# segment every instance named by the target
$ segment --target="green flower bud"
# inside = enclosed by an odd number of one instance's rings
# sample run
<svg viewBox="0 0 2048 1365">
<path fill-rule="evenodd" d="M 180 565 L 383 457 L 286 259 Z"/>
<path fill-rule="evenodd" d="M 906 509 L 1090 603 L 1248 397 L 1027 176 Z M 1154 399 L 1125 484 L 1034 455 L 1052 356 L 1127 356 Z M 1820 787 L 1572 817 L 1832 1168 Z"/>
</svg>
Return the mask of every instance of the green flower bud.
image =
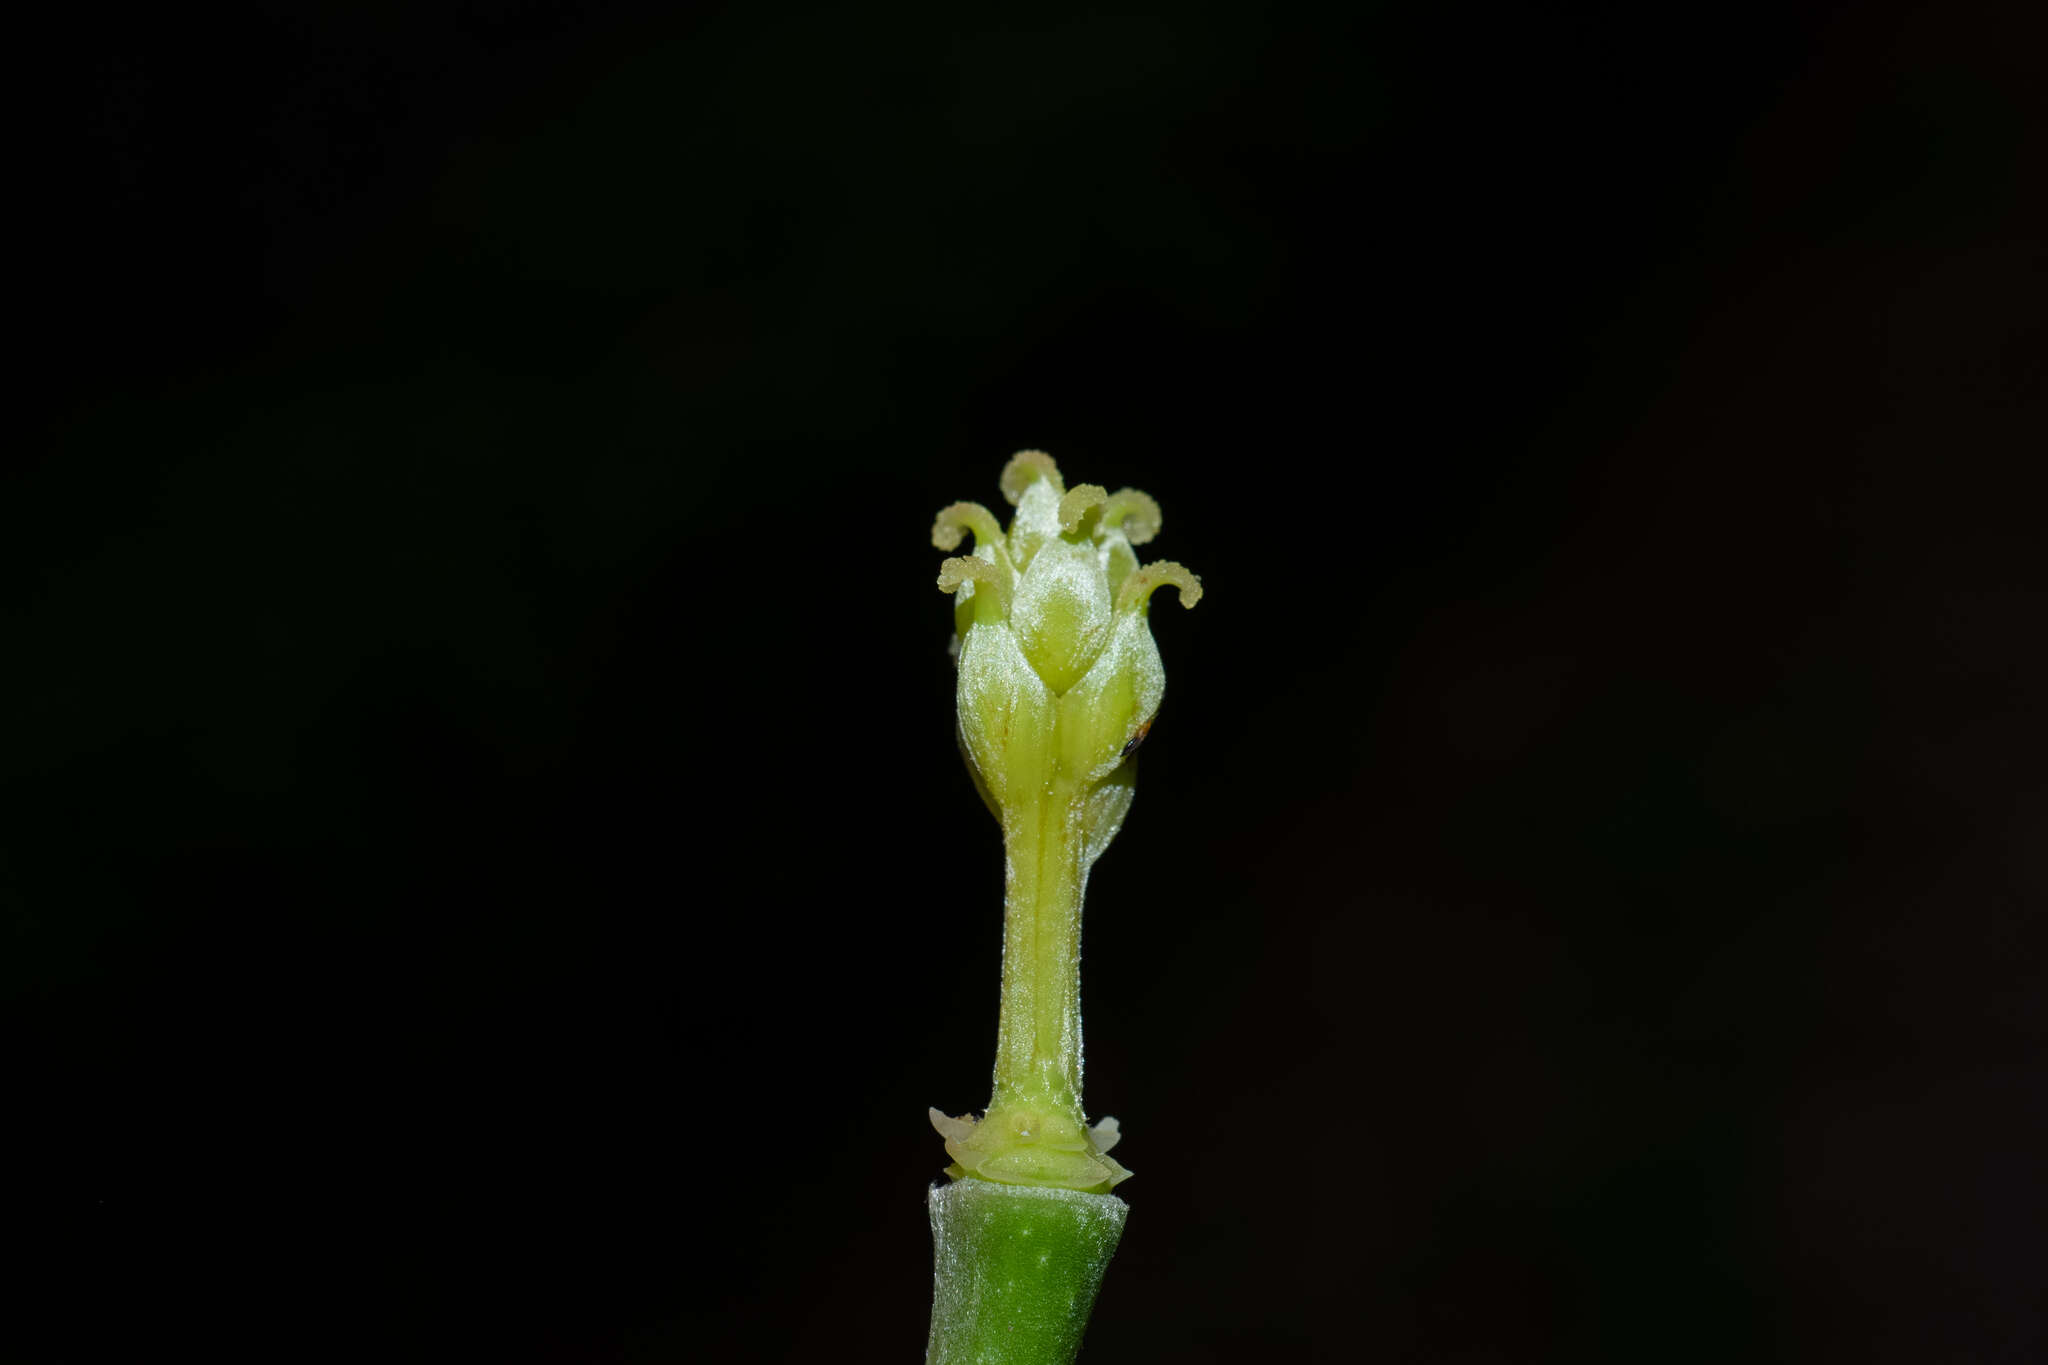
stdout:
<svg viewBox="0 0 2048 1365">
<path fill-rule="evenodd" d="M 932 1113 L 958 1174 L 1010 1183 L 1105 1191 L 1129 1174 L 1106 1154 L 1118 1131 L 1112 1118 L 1090 1129 L 1082 1116 L 1078 957 L 1081 900 L 1087 874 L 1120 827 L 1131 803 L 1134 751 L 1149 730 L 1164 693 L 1164 670 L 1147 621 L 1152 592 L 1171 583 L 1189 608 L 1201 597 L 1200 581 L 1169 560 L 1141 566 L 1135 550 L 1160 530 L 1160 508 L 1150 497 L 1130 488 L 1111 495 L 1095 484 L 1066 489 L 1051 457 L 1031 450 L 1011 458 L 1000 485 L 1016 510 L 1007 533 L 980 503 L 957 503 L 939 513 L 932 534 L 937 548 L 954 551 L 971 532 L 973 553 L 944 561 L 938 586 L 955 594 L 958 730 L 961 747 L 981 794 L 1003 827 L 1006 857 L 1006 917 L 1002 1008 L 993 1099 L 980 1123 Z"/>
</svg>

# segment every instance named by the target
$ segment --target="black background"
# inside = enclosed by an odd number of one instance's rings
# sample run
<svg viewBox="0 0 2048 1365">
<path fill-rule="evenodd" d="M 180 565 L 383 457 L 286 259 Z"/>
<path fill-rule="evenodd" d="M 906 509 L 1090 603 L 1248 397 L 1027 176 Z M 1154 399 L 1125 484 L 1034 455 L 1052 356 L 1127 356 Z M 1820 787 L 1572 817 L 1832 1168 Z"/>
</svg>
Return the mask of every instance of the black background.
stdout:
<svg viewBox="0 0 2048 1365">
<path fill-rule="evenodd" d="M 1122 1117 L 1133 1216 L 1089 1339 L 1091 1360 L 2033 1360 L 2043 1345 L 2043 902 L 2048 899 L 2043 517 L 2042 26 L 2039 6 L 1364 6 L 1332 13 L 1186 3 L 1145 9 L 294 4 L 75 15 L 15 49 L 31 107 L 13 177 L 16 414 L 0 506 L 4 1119 L 5 1359 L 915 1360 L 931 1273 L 921 1196 L 944 1158 L 922 1115 L 985 1098 L 999 948 L 1000 840 L 956 759 L 932 511 L 994 490 L 1010 451 L 1046 447 L 1074 479 L 1149 489 L 1208 599 L 1153 613 L 1171 682 L 1128 826 L 1090 886 L 1087 971 L 1090 1109 Z"/>
</svg>

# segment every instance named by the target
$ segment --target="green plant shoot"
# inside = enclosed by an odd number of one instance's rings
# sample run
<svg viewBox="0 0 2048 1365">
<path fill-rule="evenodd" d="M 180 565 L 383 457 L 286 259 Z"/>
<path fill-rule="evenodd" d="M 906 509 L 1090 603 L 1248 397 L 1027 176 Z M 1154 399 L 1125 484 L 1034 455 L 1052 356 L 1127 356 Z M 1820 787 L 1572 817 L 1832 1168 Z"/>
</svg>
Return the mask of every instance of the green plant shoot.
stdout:
<svg viewBox="0 0 2048 1365">
<path fill-rule="evenodd" d="M 1025 450 L 1006 464 L 999 485 L 1015 512 L 1007 529 L 980 503 L 955 503 L 939 513 L 932 532 L 937 548 L 955 551 L 971 533 L 973 552 L 945 560 L 937 584 L 954 595 L 958 735 L 977 788 L 1003 828 L 1006 874 L 1000 1015 L 991 1099 L 981 1119 L 930 1112 L 950 1158 L 953 1187 L 932 1191 L 940 1275 L 930 1359 L 1070 1360 L 1123 1221 L 1124 1205 L 1107 1193 L 1131 1174 L 1108 1154 L 1120 1135 L 1113 1117 L 1089 1126 L 1083 1111 L 1079 966 L 1083 894 L 1090 870 L 1119 829 L 1132 800 L 1135 755 L 1164 696 L 1164 670 L 1147 621 L 1153 592 L 1170 584 L 1189 608 L 1202 594 L 1198 578 L 1170 560 L 1141 565 L 1136 554 L 1160 529 L 1160 508 L 1146 493 L 1083 484 L 1068 489 L 1049 455 Z M 1068 1197 L 1026 1199 L 1016 1186 Z"/>
</svg>

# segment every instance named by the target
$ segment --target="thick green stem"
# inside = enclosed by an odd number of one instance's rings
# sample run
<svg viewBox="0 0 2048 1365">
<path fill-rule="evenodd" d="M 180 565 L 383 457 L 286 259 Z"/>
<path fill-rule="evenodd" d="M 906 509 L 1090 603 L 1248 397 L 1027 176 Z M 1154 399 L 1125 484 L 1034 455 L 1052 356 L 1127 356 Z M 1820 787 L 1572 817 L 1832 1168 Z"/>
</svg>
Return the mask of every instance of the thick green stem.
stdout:
<svg viewBox="0 0 2048 1365">
<path fill-rule="evenodd" d="M 1077 1353 L 1106 1267 L 1123 1231 L 1127 1205 L 1114 1195 L 1000 1184 L 969 1178 L 932 1187 L 928 1199 L 935 1250 L 934 1303 L 926 1365 L 1070 1365 Z"/>
</svg>

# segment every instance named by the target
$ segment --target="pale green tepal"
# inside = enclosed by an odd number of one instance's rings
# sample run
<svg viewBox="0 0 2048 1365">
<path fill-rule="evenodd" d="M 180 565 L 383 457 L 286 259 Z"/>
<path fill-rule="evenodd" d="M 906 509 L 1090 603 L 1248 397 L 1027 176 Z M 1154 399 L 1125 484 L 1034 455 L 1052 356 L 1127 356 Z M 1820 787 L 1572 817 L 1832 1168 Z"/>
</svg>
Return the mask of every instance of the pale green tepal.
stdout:
<svg viewBox="0 0 2048 1365">
<path fill-rule="evenodd" d="M 960 744 L 983 797 L 1002 825 L 1006 858 L 1006 908 L 999 1033 L 992 1099 L 980 1121 L 930 1114 L 953 1160 L 952 1177 L 1103 1194 L 1130 1174 L 1107 1154 L 1119 1135 L 1114 1118 L 1089 1127 L 1082 1108 L 1082 1049 L 1078 973 L 1082 898 L 1089 871 L 1120 827 L 1132 799 L 1133 753 L 1148 731 L 1164 692 L 1164 670 L 1147 622 L 1153 590 L 1170 583 L 1188 608 L 1200 599 L 1200 581 L 1169 560 L 1140 566 L 1136 553 L 1161 527 L 1158 504 L 1141 492 L 1083 484 L 1067 490 L 1053 460 L 1040 451 L 1014 455 L 1001 474 L 1000 488 L 1016 510 L 1007 533 L 980 503 L 956 503 L 939 513 L 932 535 L 937 548 L 954 551 L 971 531 L 974 553 L 945 560 L 937 584 L 956 595 L 957 707 Z"/>
</svg>

